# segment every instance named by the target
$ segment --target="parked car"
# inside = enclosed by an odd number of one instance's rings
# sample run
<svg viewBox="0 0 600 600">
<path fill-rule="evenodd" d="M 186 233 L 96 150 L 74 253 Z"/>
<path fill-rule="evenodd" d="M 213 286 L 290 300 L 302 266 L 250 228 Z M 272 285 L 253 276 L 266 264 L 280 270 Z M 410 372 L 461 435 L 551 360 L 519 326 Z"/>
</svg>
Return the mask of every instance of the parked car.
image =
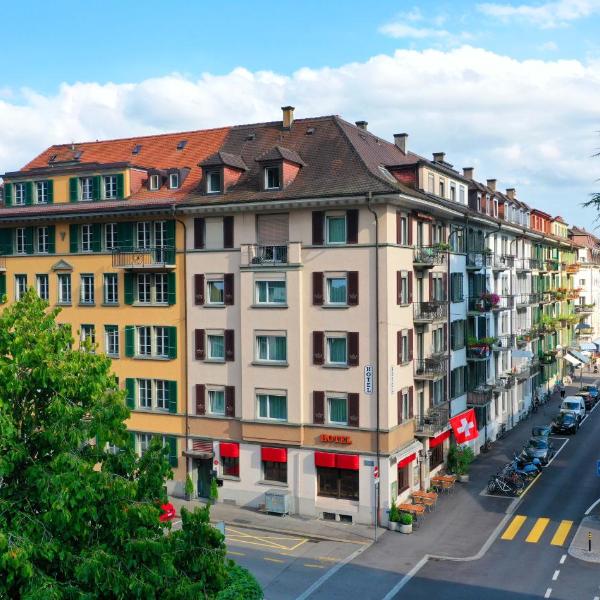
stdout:
<svg viewBox="0 0 600 600">
<path fill-rule="evenodd" d="M 175 518 L 176 514 L 175 508 L 172 503 L 168 502 L 160 506 L 161 513 L 158 519 L 162 522 L 166 522 L 171 521 Z"/>
<path fill-rule="evenodd" d="M 573 413 L 567 412 L 560 412 L 557 416 L 552 423 L 552 431 L 555 433 L 577 433 L 579 427 L 579 423 L 577 419 Z"/>
<path fill-rule="evenodd" d="M 546 437 L 550 436 L 552 432 L 552 428 L 551 425 L 547 425 L 549 426 L 536 426 L 532 427 L 531 433 L 533 437 Z"/>
<path fill-rule="evenodd" d="M 536 458 L 539 459 L 542 465 L 547 465 L 555 452 L 552 442 L 546 437 L 531 437 L 524 449 L 522 455 L 524 459 L 532 459 Z"/>
<path fill-rule="evenodd" d="M 593 400 L 594 404 L 600 399 L 600 391 L 597 386 L 593 385 L 585 385 L 580 388 L 579 392 L 585 392 L 589 393 Z"/>
<path fill-rule="evenodd" d="M 588 392 L 579 390 L 576 394 L 576 396 L 583 398 L 584 402 L 585 408 L 588 411 L 592 409 L 594 404 L 592 397 Z"/>
<path fill-rule="evenodd" d="M 567 396 L 563 401 L 560 406 L 560 412 L 569 412 L 574 414 L 576 418 L 580 421 L 584 418 L 586 412 L 584 399 L 579 396 Z"/>
</svg>

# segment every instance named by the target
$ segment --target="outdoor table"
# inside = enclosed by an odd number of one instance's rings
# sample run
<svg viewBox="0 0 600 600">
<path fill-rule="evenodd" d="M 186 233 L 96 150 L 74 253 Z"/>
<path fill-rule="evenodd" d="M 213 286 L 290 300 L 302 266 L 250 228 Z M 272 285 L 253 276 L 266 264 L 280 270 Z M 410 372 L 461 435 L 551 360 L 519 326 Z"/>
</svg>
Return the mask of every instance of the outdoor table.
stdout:
<svg viewBox="0 0 600 600">
<path fill-rule="evenodd" d="M 435 507 L 437 500 L 438 494 L 434 492 L 417 491 L 412 493 L 413 500 L 417 503 L 421 504 L 427 507 L 431 510 Z"/>
</svg>

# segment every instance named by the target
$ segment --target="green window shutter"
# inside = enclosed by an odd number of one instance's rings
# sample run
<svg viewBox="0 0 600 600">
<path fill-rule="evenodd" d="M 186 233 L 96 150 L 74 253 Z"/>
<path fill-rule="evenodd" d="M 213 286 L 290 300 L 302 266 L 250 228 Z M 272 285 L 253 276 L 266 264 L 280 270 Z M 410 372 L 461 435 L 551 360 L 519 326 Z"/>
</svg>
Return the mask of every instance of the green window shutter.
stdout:
<svg viewBox="0 0 600 600">
<path fill-rule="evenodd" d="M 122 174 L 117 174 L 116 176 L 117 190 L 117 198 L 119 199 L 123 199 L 124 197 L 124 175 Z"/>
<path fill-rule="evenodd" d="M 129 447 L 133 450 L 135 451 L 136 443 L 136 435 L 135 433 L 130 431 L 129 434 Z"/>
<path fill-rule="evenodd" d="M 5 255 L 9 255 L 13 254 L 13 242 L 14 230 L 11 228 L 2 228 L 0 231 L 0 254 Z"/>
<path fill-rule="evenodd" d="M 33 182 L 29 181 L 25 183 L 25 204 L 28 205 L 32 205 L 33 203 Z"/>
<path fill-rule="evenodd" d="M 55 227 L 54 225 L 50 225 L 49 227 L 48 225 L 48 251 L 51 255 L 55 253 Z"/>
<path fill-rule="evenodd" d="M 118 245 L 121 247 L 133 247 L 133 231 L 134 223 L 130 222 L 120 222 L 117 227 L 118 233 Z"/>
<path fill-rule="evenodd" d="M 79 225 L 71 224 L 69 228 L 70 244 L 70 253 L 75 254 L 79 251 L 78 237 L 79 229 Z"/>
<path fill-rule="evenodd" d="M 34 254 L 34 227 L 26 227 L 25 230 L 25 248 L 27 254 Z"/>
<path fill-rule="evenodd" d="M 49 180 L 47 181 L 48 187 L 48 200 L 47 200 L 49 204 L 53 204 L 53 180 Z"/>
<path fill-rule="evenodd" d="M 69 179 L 69 198 L 70 202 L 77 202 L 79 198 L 78 197 L 78 178 L 74 177 L 73 177 Z"/>
<path fill-rule="evenodd" d="M 167 285 L 168 305 L 176 305 L 176 272 L 168 272 Z"/>
<path fill-rule="evenodd" d="M 102 227 L 100 223 L 93 223 L 92 226 L 92 241 L 91 246 L 93 252 L 101 252 L 102 246 Z"/>
<path fill-rule="evenodd" d="M 124 275 L 124 300 L 125 304 L 129 305 L 133 304 L 134 300 L 134 280 L 133 273 L 127 273 L 127 271 Z"/>
<path fill-rule="evenodd" d="M 175 230 L 176 224 L 175 220 L 170 220 L 166 222 L 166 245 L 169 246 L 175 247 Z"/>
<path fill-rule="evenodd" d="M 173 380 L 168 381 L 169 401 L 169 413 L 177 413 L 177 381 Z"/>
<path fill-rule="evenodd" d="M 5 206 L 12 206 L 13 196 L 13 184 L 11 183 L 5 183 L 4 186 L 4 202 Z"/>
<path fill-rule="evenodd" d="M 0 303 L 4 303 L 6 300 L 6 274 L 1 272 L 0 277 Z"/>
<path fill-rule="evenodd" d="M 125 357 L 133 357 L 135 352 L 135 327 L 131 325 L 127 325 L 125 328 Z"/>
<path fill-rule="evenodd" d="M 135 379 L 131 378 L 126 378 L 125 384 L 126 394 L 126 405 L 131 409 L 135 409 Z"/>
<path fill-rule="evenodd" d="M 95 200 L 100 200 L 101 198 L 101 189 L 102 177 L 98 175 L 99 176 L 94 176 L 92 179 L 92 199 Z"/>
<path fill-rule="evenodd" d="M 177 437 L 171 436 L 167 436 L 167 440 L 169 451 L 169 463 L 171 467 L 178 467 Z"/>
<path fill-rule="evenodd" d="M 174 326 L 168 328 L 168 343 L 169 347 L 168 356 L 172 359 L 177 358 L 177 328 Z"/>
</svg>

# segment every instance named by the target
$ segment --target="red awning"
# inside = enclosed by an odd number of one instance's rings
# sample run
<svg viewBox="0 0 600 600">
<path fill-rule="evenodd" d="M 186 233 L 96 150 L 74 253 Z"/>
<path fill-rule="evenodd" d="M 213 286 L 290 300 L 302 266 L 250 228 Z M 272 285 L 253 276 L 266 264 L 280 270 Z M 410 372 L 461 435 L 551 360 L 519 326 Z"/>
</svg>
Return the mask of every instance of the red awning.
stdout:
<svg viewBox="0 0 600 600">
<path fill-rule="evenodd" d="M 449 438 L 451 434 L 451 430 L 449 430 L 445 432 L 434 438 L 430 440 L 429 444 L 429 448 L 432 449 L 441 444 L 447 439 Z"/>
<path fill-rule="evenodd" d="M 359 455 L 337 454 L 336 457 L 336 467 L 340 469 L 355 470 L 359 470 Z"/>
<path fill-rule="evenodd" d="M 336 454 L 332 453 L 324 452 L 315 452 L 315 467 L 329 467 L 331 468 L 335 467 L 335 462 Z"/>
<path fill-rule="evenodd" d="M 412 453 L 398 462 L 397 467 L 398 465 L 398 469 L 406 467 L 416 459 L 416 453 Z"/>
<path fill-rule="evenodd" d="M 239 458 L 239 443 L 221 442 L 220 445 L 220 454 L 221 458 Z"/>
<path fill-rule="evenodd" d="M 262 461 L 274 462 L 285 463 L 287 462 L 287 448 L 281 448 L 261 447 L 261 457 Z"/>
</svg>

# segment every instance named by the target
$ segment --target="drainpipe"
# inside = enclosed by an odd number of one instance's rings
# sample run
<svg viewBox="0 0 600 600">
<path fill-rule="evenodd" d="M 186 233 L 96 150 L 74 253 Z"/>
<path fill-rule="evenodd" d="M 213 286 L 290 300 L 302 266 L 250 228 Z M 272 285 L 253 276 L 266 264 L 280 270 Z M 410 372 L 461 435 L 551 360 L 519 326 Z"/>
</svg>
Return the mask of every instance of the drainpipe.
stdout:
<svg viewBox="0 0 600 600">
<path fill-rule="evenodd" d="M 189 394 L 188 385 L 188 365 L 187 361 L 188 351 L 188 334 L 187 311 L 187 230 L 186 223 L 182 220 L 178 219 L 176 215 L 177 214 L 176 205 L 171 205 L 172 213 L 176 223 L 181 223 L 184 232 L 183 255 L 184 262 L 183 265 L 183 277 L 184 281 L 183 288 L 183 327 L 184 357 L 184 372 L 185 392 L 183 396 L 185 400 L 185 432 L 184 441 L 186 454 L 188 452 L 189 430 L 189 419 L 188 398 Z M 185 467 L 186 481 L 189 474 L 189 458 L 185 454 Z M 174 242 L 175 248 L 175 258 L 176 256 L 176 233 Z"/>
<path fill-rule="evenodd" d="M 511 273 L 509 279 L 509 290 L 510 294 L 514 299 L 513 292 L 513 281 L 512 268 Z M 516 310 L 516 308 L 510 310 L 510 330 L 514 336 L 513 317 L 513 310 Z M 524 239 L 525 235 L 521 235 L 512 240 L 510 244 L 509 249 L 518 241 Z M 514 422 L 514 418 L 513 403 L 511 398 L 511 408 L 510 412 L 511 422 L 511 429 Z M 513 266 L 516 274 L 516 267 L 514 267 L 514 261 Z M 516 261 L 516 255 L 514 259 Z M 512 353 L 511 358 L 512 360 Z M 512 256 L 512 250 L 511 253 Z"/>
<path fill-rule="evenodd" d="M 376 429 L 376 462 L 378 469 L 380 466 L 380 364 L 379 327 L 379 245 L 378 222 L 378 215 L 371 205 L 372 199 L 372 192 L 367 192 L 367 209 L 374 215 L 375 221 L 375 305 L 375 311 L 376 329 L 375 333 L 376 349 Z M 377 528 L 380 516 L 380 486 L 377 484 L 375 494 L 376 509 L 375 524 L 375 541 L 377 541 Z"/>
</svg>

